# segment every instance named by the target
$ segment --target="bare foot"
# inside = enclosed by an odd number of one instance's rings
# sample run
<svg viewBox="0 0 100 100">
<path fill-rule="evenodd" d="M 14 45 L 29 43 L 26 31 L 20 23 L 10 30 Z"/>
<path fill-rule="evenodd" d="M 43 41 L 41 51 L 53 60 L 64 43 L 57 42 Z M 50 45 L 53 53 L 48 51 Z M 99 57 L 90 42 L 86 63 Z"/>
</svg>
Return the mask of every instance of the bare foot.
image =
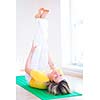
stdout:
<svg viewBox="0 0 100 100">
<path fill-rule="evenodd" d="M 49 12 L 49 10 L 45 9 L 43 9 L 43 11 L 41 15 L 41 18 L 45 18 Z"/>
<path fill-rule="evenodd" d="M 35 16 L 35 18 L 41 18 L 42 13 L 44 12 L 44 8 L 40 8 L 38 11 L 38 12 Z"/>
</svg>

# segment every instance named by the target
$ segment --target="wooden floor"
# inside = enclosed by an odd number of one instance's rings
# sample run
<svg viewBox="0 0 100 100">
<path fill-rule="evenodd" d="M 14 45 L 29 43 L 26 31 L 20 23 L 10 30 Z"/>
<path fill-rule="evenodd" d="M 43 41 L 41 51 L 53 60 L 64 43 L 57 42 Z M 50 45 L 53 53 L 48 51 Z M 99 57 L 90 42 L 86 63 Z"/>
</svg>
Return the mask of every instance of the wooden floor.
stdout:
<svg viewBox="0 0 100 100">
<path fill-rule="evenodd" d="M 17 85 L 16 86 L 16 100 L 42 100 L 40 99 L 34 95 L 27 91 L 21 87 Z M 70 86 L 72 91 L 76 91 L 80 93 L 82 93 L 82 79 L 69 76 L 65 76 L 68 80 L 70 82 Z M 83 97 L 82 96 L 78 96 L 76 97 L 72 97 L 61 99 L 52 99 L 55 100 L 83 100 Z M 21 74 L 19 73 L 16 74 L 18 75 L 24 75 L 24 72 L 21 72 Z"/>
</svg>

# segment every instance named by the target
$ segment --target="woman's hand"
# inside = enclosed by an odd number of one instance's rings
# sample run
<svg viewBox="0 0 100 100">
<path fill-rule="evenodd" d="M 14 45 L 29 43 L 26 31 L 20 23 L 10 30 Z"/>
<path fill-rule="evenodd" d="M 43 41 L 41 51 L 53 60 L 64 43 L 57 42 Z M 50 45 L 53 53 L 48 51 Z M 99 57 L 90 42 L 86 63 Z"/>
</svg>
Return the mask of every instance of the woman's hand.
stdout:
<svg viewBox="0 0 100 100">
<path fill-rule="evenodd" d="M 33 40 L 31 51 L 34 52 L 37 47 L 34 43 L 34 42 Z"/>
<path fill-rule="evenodd" d="M 52 70 L 55 69 L 53 61 L 52 61 L 50 53 L 48 53 L 48 62 L 49 66 Z"/>
</svg>

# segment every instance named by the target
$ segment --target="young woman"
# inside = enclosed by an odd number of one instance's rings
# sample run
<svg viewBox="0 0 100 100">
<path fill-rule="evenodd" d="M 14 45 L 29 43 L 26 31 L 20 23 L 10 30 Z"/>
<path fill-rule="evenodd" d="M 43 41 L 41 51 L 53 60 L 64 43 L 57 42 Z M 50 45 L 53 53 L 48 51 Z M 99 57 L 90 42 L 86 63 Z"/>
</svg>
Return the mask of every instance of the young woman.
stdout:
<svg viewBox="0 0 100 100">
<path fill-rule="evenodd" d="M 26 77 L 28 81 L 30 86 L 36 88 L 43 89 L 47 89 L 48 87 L 48 91 L 51 93 L 56 94 L 63 93 L 61 94 L 66 93 L 70 93 L 70 91 L 69 87 L 67 83 L 64 79 L 63 76 L 59 70 L 58 70 L 54 67 L 54 63 L 53 63 L 49 54 L 48 45 L 48 22 L 46 18 L 46 17 L 49 12 L 49 10 L 42 8 L 41 7 L 38 11 L 38 12 L 35 16 L 36 23 L 37 27 L 37 31 L 34 37 L 35 37 L 32 44 L 32 48 L 31 49 L 28 57 L 26 63 L 25 68 L 26 74 L 27 72 Z M 56 87 L 56 88 L 53 87 L 57 86 Z"/>
</svg>

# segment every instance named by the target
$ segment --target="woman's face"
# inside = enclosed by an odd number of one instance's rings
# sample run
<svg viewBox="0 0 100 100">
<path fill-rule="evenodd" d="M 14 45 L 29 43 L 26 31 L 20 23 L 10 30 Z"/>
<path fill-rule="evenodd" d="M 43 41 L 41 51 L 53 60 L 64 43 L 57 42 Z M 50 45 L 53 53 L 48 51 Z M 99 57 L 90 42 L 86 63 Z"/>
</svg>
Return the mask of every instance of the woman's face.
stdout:
<svg viewBox="0 0 100 100">
<path fill-rule="evenodd" d="M 50 73 L 49 74 L 49 78 L 50 80 L 55 82 L 58 83 L 62 80 L 63 80 L 63 76 L 58 72 L 54 70 Z"/>
</svg>

